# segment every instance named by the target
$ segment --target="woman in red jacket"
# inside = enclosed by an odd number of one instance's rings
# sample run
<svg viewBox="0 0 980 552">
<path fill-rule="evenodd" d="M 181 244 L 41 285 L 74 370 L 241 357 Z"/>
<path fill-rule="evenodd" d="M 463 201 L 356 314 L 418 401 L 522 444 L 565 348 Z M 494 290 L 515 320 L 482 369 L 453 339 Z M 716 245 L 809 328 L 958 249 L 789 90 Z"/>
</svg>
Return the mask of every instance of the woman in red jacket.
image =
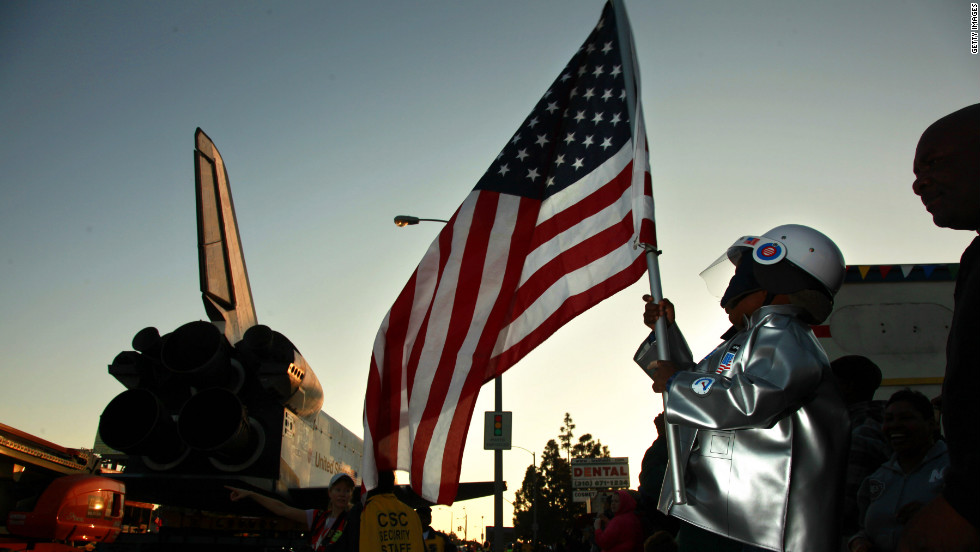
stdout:
<svg viewBox="0 0 980 552">
<path fill-rule="evenodd" d="M 613 493 L 610 507 L 614 517 L 610 520 L 604 515 L 600 514 L 595 521 L 595 542 L 603 552 L 641 552 L 643 548 L 643 530 L 641 521 L 634 511 L 636 507 L 636 501 L 628 491 L 622 490 Z"/>
</svg>

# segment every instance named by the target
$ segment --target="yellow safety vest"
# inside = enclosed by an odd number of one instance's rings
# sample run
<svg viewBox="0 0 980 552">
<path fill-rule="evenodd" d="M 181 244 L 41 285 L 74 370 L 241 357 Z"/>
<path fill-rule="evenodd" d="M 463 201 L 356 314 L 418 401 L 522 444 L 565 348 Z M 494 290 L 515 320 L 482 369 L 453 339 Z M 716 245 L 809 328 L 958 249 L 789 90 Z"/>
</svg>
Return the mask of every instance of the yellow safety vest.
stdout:
<svg viewBox="0 0 980 552">
<path fill-rule="evenodd" d="M 384 493 L 369 498 L 361 515 L 361 524 L 359 542 L 360 552 L 425 552 L 425 545 L 422 538 L 422 528 L 418 516 L 414 510 L 400 501 L 391 493 Z"/>
</svg>

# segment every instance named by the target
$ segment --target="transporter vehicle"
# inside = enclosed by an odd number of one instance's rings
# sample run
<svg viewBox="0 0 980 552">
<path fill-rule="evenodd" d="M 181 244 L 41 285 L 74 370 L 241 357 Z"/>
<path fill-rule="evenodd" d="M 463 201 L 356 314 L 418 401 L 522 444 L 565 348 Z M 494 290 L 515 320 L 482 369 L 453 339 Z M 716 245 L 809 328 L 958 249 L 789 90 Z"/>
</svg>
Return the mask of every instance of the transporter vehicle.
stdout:
<svg viewBox="0 0 980 552">
<path fill-rule="evenodd" d="M 73 551 L 86 545 L 113 542 L 121 531 L 125 489 L 123 484 L 100 474 L 98 456 L 88 450 L 66 448 L 4 424 L 0 423 L 0 550 L 29 550 L 53 552 Z"/>
</svg>

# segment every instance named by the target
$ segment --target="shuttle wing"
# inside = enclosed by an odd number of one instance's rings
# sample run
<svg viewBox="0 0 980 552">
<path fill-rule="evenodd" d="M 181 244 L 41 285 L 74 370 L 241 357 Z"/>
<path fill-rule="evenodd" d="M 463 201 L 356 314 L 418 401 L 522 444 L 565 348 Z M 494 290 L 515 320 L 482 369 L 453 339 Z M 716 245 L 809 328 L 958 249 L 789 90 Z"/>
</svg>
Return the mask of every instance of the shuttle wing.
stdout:
<svg viewBox="0 0 980 552">
<path fill-rule="evenodd" d="M 246 330 L 256 324 L 256 317 L 228 178 L 222 158 L 212 141 L 199 127 L 195 135 L 196 148 L 195 159 L 200 282 L 204 305 L 209 319 L 220 328 L 232 345 L 240 341 Z"/>
</svg>

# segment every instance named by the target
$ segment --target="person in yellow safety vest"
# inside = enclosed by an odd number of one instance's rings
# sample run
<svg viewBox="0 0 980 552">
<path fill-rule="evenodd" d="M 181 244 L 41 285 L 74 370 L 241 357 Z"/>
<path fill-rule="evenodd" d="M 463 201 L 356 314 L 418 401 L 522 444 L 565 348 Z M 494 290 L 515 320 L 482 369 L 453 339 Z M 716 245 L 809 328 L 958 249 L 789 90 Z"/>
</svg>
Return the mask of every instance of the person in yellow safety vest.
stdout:
<svg viewBox="0 0 980 552">
<path fill-rule="evenodd" d="M 416 509 L 416 510 L 423 528 L 423 538 L 427 552 L 456 552 L 457 548 L 448 535 L 436 530 L 431 527 L 432 515 L 430 506 L 422 506 Z"/>
<path fill-rule="evenodd" d="M 422 535 L 422 526 L 418 516 L 413 509 L 398 499 L 394 494 L 394 473 L 390 471 L 380 472 L 377 487 L 368 498 L 360 518 L 361 522 L 359 542 L 359 550 L 363 552 L 425 552 L 425 546 Z"/>
</svg>

